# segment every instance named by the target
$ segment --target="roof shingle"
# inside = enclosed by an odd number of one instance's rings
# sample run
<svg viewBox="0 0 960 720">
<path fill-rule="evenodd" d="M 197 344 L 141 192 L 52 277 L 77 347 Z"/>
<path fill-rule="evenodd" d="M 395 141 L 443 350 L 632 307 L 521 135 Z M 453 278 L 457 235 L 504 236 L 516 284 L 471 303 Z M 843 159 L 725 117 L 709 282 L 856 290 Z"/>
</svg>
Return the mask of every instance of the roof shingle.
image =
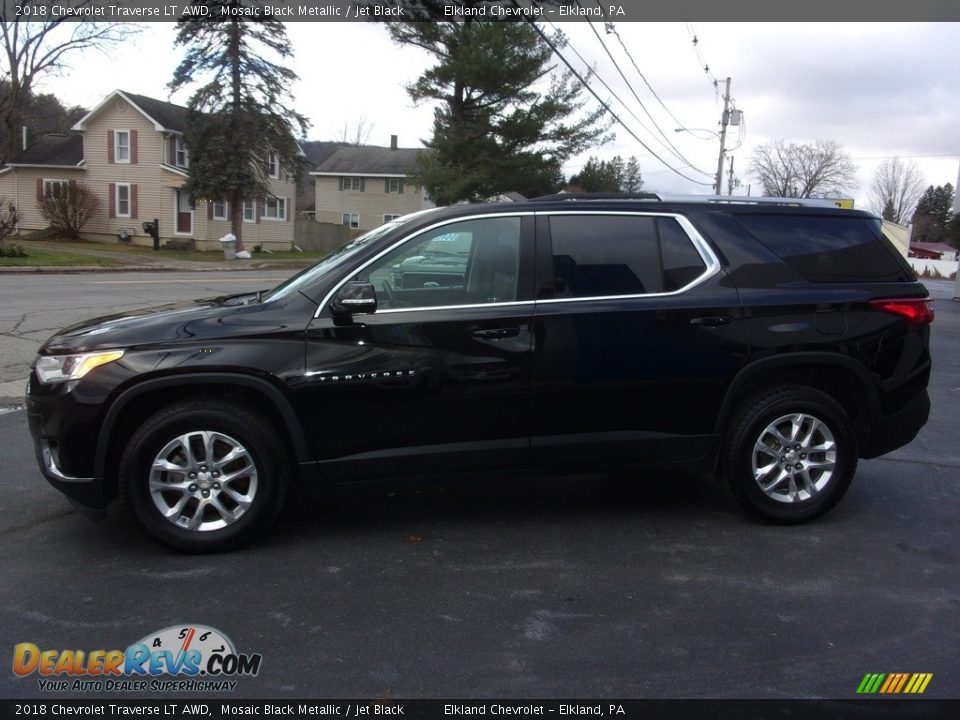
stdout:
<svg viewBox="0 0 960 720">
<path fill-rule="evenodd" d="M 14 161 L 8 164 L 12 166 L 33 165 L 66 166 L 77 166 L 83 159 L 83 136 L 78 134 L 49 134 L 41 136 L 25 151 Z"/>
<path fill-rule="evenodd" d="M 329 173 L 360 173 L 376 175 L 387 175 L 406 176 L 412 174 L 416 167 L 416 159 L 420 150 L 416 148 L 400 148 L 393 150 L 387 147 L 367 146 L 340 147 L 316 165 L 314 172 Z"/>
</svg>

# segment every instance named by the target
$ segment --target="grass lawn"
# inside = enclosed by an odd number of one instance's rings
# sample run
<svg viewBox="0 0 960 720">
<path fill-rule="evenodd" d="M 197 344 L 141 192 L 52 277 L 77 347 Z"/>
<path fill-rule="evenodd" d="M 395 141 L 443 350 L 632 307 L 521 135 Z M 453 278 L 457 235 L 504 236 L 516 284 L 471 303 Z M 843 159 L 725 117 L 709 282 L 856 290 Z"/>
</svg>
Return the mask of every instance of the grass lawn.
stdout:
<svg viewBox="0 0 960 720">
<path fill-rule="evenodd" d="M 0 267 L 24 266 L 28 267 L 35 266 L 57 266 L 61 267 L 72 266 L 112 266 L 122 264 L 115 260 L 95 257 L 78 253 L 72 253 L 42 250 L 29 250 L 29 256 L 13 258 L 7 257 L 0 257 Z"/>
<path fill-rule="evenodd" d="M 200 252 L 196 251 L 163 249 L 155 251 L 150 247 L 116 243 L 77 242 L 76 247 L 81 253 L 84 248 L 92 250 L 99 250 L 160 258 L 167 258 L 186 261 L 213 262 L 224 261 L 223 251 Z M 307 252 L 286 251 L 269 253 L 265 252 L 257 253 L 251 252 L 252 258 L 251 262 L 302 262 L 306 265 L 315 262 L 329 254 L 324 252 Z M 57 241 L 62 244 L 70 241 Z"/>
</svg>

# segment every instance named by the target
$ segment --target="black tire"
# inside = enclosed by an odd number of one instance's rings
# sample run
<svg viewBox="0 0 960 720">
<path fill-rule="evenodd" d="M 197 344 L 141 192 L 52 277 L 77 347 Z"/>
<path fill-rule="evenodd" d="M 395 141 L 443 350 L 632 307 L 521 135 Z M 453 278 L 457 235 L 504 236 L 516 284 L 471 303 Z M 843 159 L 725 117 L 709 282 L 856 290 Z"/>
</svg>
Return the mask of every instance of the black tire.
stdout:
<svg viewBox="0 0 960 720">
<path fill-rule="evenodd" d="M 846 492 L 855 473 L 858 455 L 856 434 L 849 416 L 843 407 L 823 392 L 806 386 L 784 385 L 749 397 L 734 415 L 736 425 L 728 435 L 723 452 L 721 469 L 735 499 L 743 509 L 765 521 L 784 524 L 804 522 L 819 517 L 836 505 Z M 797 442 L 785 443 L 793 432 Z M 834 450 L 818 450 L 832 446 Z"/>
<path fill-rule="evenodd" d="M 152 538 L 176 550 L 191 553 L 219 552 L 236 548 L 247 543 L 274 523 L 284 507 L 288 489 L 287 451 L 275 428 L 261 415 L 241 405 L 203 400 L 181 402 L 164 408 L 153 415 L 133 434 L 123 453 L 119 468 L 120 491 L 137 520 Z M 183 470 L 153 469 L 162 454 L 166 462 Z M 161 509 L 171 511 L 173 519 L 167 519 Z M 171 489 L 151 491 L 151 486 Z M 230 451 L 236 459 L 228 460 Z"/>
</svg>

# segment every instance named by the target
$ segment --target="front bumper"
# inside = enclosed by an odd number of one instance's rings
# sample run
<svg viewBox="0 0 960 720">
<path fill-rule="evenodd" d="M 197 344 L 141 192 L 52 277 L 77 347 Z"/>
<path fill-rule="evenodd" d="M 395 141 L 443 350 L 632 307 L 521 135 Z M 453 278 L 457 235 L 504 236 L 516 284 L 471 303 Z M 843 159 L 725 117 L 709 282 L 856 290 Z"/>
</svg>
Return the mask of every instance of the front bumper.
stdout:
<svg viewBox="0 0 960 720">
<path fill-rule="evenodd" d="M 26 399 L 28 426 L 33 440 L 36 459 L 41 472 L 48 482 L 75 503 L 88 509 L 101 510 L 108 505 L 114 493 L 108 492 L 103 479 L 94 470 L 94 457 L 98 435 L 98 405 L 85 401 L 84 393 L 71 393 L 66 386 L 41 386 L 31 376 Z"/>
</svg>

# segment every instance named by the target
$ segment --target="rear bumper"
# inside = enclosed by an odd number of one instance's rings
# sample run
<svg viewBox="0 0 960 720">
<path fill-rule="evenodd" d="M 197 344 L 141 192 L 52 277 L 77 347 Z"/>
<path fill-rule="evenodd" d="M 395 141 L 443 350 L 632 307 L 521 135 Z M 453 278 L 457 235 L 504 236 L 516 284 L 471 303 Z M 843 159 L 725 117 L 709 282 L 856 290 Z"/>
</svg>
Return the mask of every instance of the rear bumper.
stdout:
<svg viewBox="0 0 960 720">
<path fill-rule="evenodd" d="M 916 395 L 895 413 L 877 418 L 871 421 L 869 446 L 860 454 L 864 458 L 874 458 L 892 451 L 905 445 L 912 441 L 927 421 L 930 409 L 930 401 L 928 393 L 925 389 Z"/>
</svg>

